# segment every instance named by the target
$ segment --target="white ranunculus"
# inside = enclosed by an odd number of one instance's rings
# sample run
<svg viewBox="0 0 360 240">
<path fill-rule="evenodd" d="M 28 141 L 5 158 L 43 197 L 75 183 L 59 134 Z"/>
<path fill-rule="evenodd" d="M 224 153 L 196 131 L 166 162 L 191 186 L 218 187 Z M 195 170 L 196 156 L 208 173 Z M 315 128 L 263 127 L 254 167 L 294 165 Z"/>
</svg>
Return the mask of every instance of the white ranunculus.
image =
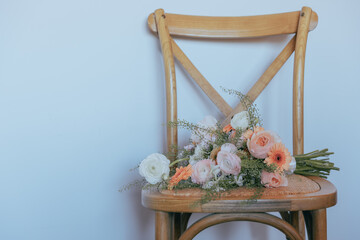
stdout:
<svg viewBox="0 0 360 240">
<path fill-rule="evenodd" d="M 234 144 L 228 143 L 226 143 L 221 146 L 221 151 L 227 152 L 235 154 L 236 153 L 238 149 L 237 148 Z"/>
<path fill-rule="evenodd" d="M 250 117 L 248 112 L 246 111 L 242 111 L 242 112 L 235 114 L 232 119 L 230 125 L 235 129 L 239 129 L 243 131 L 247 129 L 249 126 Z"/>
<path fill-rule="evenodd" d="M 296 160 L 293 156 L 292 159 L 290 163 L 289 164 L 289 169 L 284 172 L 289 175 L 293 174 L 296 169 Z"/>
<path fill-rule="evenodd" d="M 169 169 L 170 160 L 169 160 L 163 155 L 158 153 L 154 153 L 145 158 L 140 164 L 139 168 L 139 172 L 141 176 L 145 177 L 146 181 L 150 183 L 151 184 L 155 184 L 160 182 L 164 179 L 165 180 L 169 177 L 170 167 Z"/>
</svg>

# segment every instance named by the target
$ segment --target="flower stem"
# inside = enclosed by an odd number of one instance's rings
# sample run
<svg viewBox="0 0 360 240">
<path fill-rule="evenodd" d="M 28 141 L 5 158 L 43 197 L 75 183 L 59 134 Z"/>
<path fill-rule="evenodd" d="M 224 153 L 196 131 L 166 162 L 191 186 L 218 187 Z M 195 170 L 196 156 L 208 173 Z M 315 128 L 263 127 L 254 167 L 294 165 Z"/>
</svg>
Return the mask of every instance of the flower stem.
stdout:
<svg viewBox="0 0 360 240">
<path fill-rule="evenodd" d="M 182 161 L 189 160 L 189 158 L 181 158 L 183 159 L 179 159 L 172 162 L 169 166 L 170 167 L 174 166 L 175 164 L 181 162 Z"/>
<path fill-rule="evenodd" d="M 325 178 L 327 178 L 331 170 L 335 170 L 339 171 L 340 169 L 339 168 L 334 166 L 334 163 L 330 162 L 328 156 L 334 153 L 332 152 L 328 152 L 328 149 L 325 149 L 321 150 L 316 150 L 309 153 L 294 156 L 296 160 L 296 169 L 294 173 L 297 174 L 308 176 L 317 176 Z"/>
</svg>

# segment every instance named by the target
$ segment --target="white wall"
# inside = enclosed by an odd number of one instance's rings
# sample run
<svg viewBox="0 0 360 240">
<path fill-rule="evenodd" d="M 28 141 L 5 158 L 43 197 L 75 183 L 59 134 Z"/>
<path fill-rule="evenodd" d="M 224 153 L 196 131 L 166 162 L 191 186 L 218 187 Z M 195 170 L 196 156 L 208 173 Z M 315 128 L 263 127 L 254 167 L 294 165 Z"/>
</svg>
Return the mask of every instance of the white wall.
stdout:
<svg viewBox="0 0 360 240">
<path fill-rule="evenodd" d="M 305 152 L 327 147 L 336 153 L 332 159 L 341 169 L 329 178 L 338 188 L 338 204 L 328 210 L 328 239 L 354 239 L 357 233 L 356 200 L 359 196 L 356 178 L 360 166 L 356 153 L 359 132 L 358 118 L 360 114 L 358 106 L 359 72 L 359 2 L 327 0 L 309 1 L 262 0 L 256 1 L 188 1 L 127 1 L 101 0 L 7 1 L 1 0 L 0 6 L 0 239 L 6 240 L 85 239 L 89 240 L 108 239 L 154 239 L 154 213 L 141 206 L 139 189 L 118 194 L 120 186 L 138 177 L 137 173 L 127 171 L 151 153 L 164 151 L 164 97 L 163 70 L 157 38 L 147 30 L 146 21 L 148 14 L 160 7 L 168 12 L 199 15 L 217 15 L 230 16 L 263 14 L 299 10 L 303 6 L 311 6 L 319 15 L 319 25 L 309 36 L 306 64 L 305 87 Z M 247 91 L 286 43 L 286 37 L 271 37 L 263 44 L 247 41 L 231 42 L 225 47 L 216 41 L 194 42 L 179 40 L 179 44 L 217 90 L 223 87 Z M 266 127 L 278 132 L 291 150 L 291 95 L 292 57 L 258 100 Z M 204 95 L 195 96 L 200 92 L 181 69 L 177 67 L 179 94 L 179 117 L 196 122 L 208 113 L 221 118 L 220 114 Z M 282 239 L 282 233 L 262 225 L 242 222 L 223 224 L 202 232 L 196 239 Z M 224 96 L 232 105 L 236 105 L 236 98 Z M 188 138 L 188 133 L 181 132 L 181 142 Z"/>
</svg>

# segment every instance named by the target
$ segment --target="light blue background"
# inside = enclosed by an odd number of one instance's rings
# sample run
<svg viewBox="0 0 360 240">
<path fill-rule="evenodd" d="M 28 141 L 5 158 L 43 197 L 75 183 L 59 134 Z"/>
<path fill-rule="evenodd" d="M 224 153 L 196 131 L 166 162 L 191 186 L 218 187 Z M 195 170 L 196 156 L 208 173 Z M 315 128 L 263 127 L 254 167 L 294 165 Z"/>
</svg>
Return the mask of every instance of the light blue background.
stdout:
<svg viewBox="0 0 360 240">
<path fill-rule="evenodd" d="M 358 210 L 358 174 L 360 167 L 357 155 L 359 134 L 359 38 L 359 2 L 330 0 L 302 1 L 275 0 L 241 1 L 236 0 L 218 1 L 172 1 L 56 0 L 52 1 L 38 0 L 0 0 L 0 240 L 77 240 L 154 239 L 154 213 L 141 206 L 139 189 L 119 194 L 120 186 L 138 177 L 137 173 L 127 171 L 152 152 L 164 152 L 164 96 L 163 71 L 158 42 L 155 36 L 148 31 L 146 21 L 148 14 L 161 6 L 168 12 L 198 15 L 219 15 L 228 16 L 261 14 L 300 10 L 305 5 L 312 7 L 319 15 L 319 25 L 309 36 L 306 64 L 305 87 L 305 151 L 328 147 L 337 154 L 331 159 L 341 168 L 341 172 L 335 172 L 329 179 L 339 188 L 338 205 L 328 210 L 328 240 L 353 239 L 357 234 Z M 179 44 L 217 90 L 222 86 L 247 91 L 286 43 L 286 37 L 267 38 L 265 45 L 244 40 L 242 45 L 233 41 L 226 47 L 216 41 L 194 42 L 179 40 Z M 287 146 L 291 149 L 291 99 L 292 57 L 258 100 L 266 127 L 278 132 Z M 196 96 L 199 91 L 179 67 L 179 117 L 196 122 L 206 114 L 221 115 L 204 95 Z M 282 233 L 259 224 L 241 223 L 228 223 L 204 231 L 195 239 L 283 239 Z M 180 139 L 183 144 L 188 137 L 187 132 L 181 132 Z M 234 107 L 236 99 L 224 96 Z"/>
</svg>

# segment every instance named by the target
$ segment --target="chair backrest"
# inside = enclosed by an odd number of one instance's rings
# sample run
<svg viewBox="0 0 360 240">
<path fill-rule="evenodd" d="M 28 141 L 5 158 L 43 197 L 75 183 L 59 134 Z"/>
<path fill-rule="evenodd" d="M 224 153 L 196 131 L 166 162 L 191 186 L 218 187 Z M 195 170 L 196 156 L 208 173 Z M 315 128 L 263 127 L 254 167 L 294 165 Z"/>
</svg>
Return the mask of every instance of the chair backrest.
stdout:
<svg viewBox="0 0 360 240">
<path fill-rule="evenodd" d="M 148 23 L 149 27 L 153 32 L 157 33 L 160 41 L 165 73 L 166 87 L 166 101 L 167 121 L 177 122 L 177 96 L 174 57 L 176 57 L 179 62 L 204 92 L 226 117 L 222 125 L 225 125 L 229 123 L 233 115 L 243 110 L 243 105 L 239 104 L 233 109 L 208 82 L 179 47 L 172 38 L 172 36 L 199 38 L 235 39 L 285 34 L 295 34 L 294 36 L 249 91 L 247 95 L 250 101 L 254 101 L 268 84 L 295 50 L 293 78 L 293 155 L 302 154 L 304 147 L 303 101 L 304 91 L 304 69 L 305 55 L 308 32 L 312 30 L 316 27 L 318 20 L 317 14 L 308 7 L 303 7 L 301 11 L 276 14 L 240 17 L 214 17 L 182 15 L 165 13 L 163 9 L 159 9 L 148 16 Z M 174 156 L 176 154 L 171 146 L 178 144 L 177 127 L 167 127 L 167 143 L 169 152 Z"/>
</svg>

